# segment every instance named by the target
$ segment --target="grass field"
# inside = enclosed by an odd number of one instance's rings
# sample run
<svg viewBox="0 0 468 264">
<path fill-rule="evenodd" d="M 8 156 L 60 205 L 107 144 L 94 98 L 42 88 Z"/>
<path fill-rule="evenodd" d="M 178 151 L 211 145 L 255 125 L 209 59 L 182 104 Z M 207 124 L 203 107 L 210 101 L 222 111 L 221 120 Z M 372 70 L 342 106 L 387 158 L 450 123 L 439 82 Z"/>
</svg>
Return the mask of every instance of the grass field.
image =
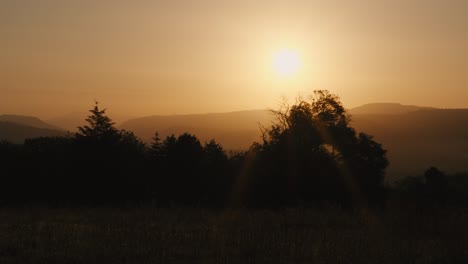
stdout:
<svg viewBox="0 0 468 264">
<path fill-rule="evenodd" d="M 20 209 L 0 209 L 0 264 L 15 263 L 170 263 L 390 263 L 468 263 L 468 211 L 457 209 L 406 213 L 389 211 L 382 213 L 358 212 L 351 213 L 336 209 L 285 209 L 276 211 L 260 210 L 229 210 L 218 212 L 203 209 L 107 208 L 79 209 L 48 209 L 36 207 Z"/>
</svg>

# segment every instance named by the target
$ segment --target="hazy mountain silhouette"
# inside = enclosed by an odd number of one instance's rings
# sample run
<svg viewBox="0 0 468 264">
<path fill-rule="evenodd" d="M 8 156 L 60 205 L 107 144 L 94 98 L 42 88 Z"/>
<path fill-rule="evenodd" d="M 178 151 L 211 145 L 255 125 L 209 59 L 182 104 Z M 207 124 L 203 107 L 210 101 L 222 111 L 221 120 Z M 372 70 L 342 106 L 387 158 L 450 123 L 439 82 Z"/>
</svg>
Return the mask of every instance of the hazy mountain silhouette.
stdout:
<svg viewBox="0 0 468 264">
<path fill-rule="evenodd" d="M 149 141 L 153 137 L 156 130 L 164 137 L 171 134 L 179 134 L 187 132 L 197 135 L 201 141 L 207 141 L 214 138 L 216 141 L 221 142 L 226 149 L 236 150 L 247 149 L 254 141 L 258 141 L 260 134 L 259 123 L 266 126 L 270 126 L 273 116 L 270 112 L 262 110 L 253 110 L 251 111 L 242 111 L 226 113 L 195 114 L 187 115 L 157 116 L 152 116 L 128 120 L 122 123 L 121 128 L 135 132 L 140 137 L 145 141 Z"/>
<path fill-rule="evenodd" d="M 434 109 L 435 108 L 409 105 L 404 105 L 397 103 L 370 103 L 372 104 L 367 104 L 354 108 L 350 109 L 349 111 L 352 115 L 363 114 L 402 114 L 422 110 Z"/>
<path fill-rule="evenodd" d="M 89 115 L 89 112 L 83 111 L 85 112 L 72 112 L 56 117 L 45 120 L 49 123 L 53 125 L 64 129 L 71 132 L 77 132 L 78 125 L 79 126 L 87 125 L 86 124 L 85 118 Z M 129 115 L 116 115 L 111 113 L 112 120 L 118 124 L 125 120 L 129 119 Z"/>
<path fill-rule="evenodd" d="M 390 162 L 388 170 L 389 178 L 420 172 L 429 166 L 437 166 L 450 171 L 468 171 L 468 109 L 438 109 L 426 107 L 410 106 L 398 104 L 378 103 L 366 105 L 348 110 L 352 115 L 352 125 L 359 131 L 365 132 L 371 135 L 387 149 Z M 227 113 L 163 116 L 152 116 L 135 119 L 122 123 L 121 128 L 133 131 L 144 140 L 148 142 L 157 129 L 162 136 L 187 132 L 195 134 L 203 141 L 214 138 L 229 150 L 247 149 L 253 141 L 260 141 L 259 123 L 266 127 L 270 125 L 274 117 L 268 111 L 260 110 Z"/>
<path fill-rule="evenodd" d="M 63 136 L 67 133 L 61 130 L 44 128 L 34 127 L 11 122 L 6 122 L 0 121 L 0 140 L 6 140 L 10 142 L 19 144 L 23 143 L 25 139 L 29 138 L 44 137 Z"/>
<path fill-rule="evenodd" d="M 464 171 L 468 170 L 468 119 L 468 109 L 425 109 L 397 115 L 393 114 L 354 114 L 352 120 L 352 124 L 357 130 L 362 131 L 375 136 L 376 140 L 382 143 L 388 151 L 390 166 L 388 171 L 389 175 L 415 174 L 425 167 L 432 166 L 437 166 L 448 171 Z"/>
<path fill-rule="evenodd" d="M 61 116 L 49 119 L 46 121 L 49 123 L 62 128 L 69 131 L 76 131 L 78 126 L 82 126 L 86 124 L 85 120 L 89 113 L 85 112 L 73 112 Z"/>
<path fill-rule="evenodd" d="M 48 129 L 55 130 L 59 130 L 61 129 L 57 126 L 52 125 L 43 121 L 36 117 L 31 116 L 13 115 L 0 115 L 0 122 L 8 122 L 31 127 Z"/>
</svg>

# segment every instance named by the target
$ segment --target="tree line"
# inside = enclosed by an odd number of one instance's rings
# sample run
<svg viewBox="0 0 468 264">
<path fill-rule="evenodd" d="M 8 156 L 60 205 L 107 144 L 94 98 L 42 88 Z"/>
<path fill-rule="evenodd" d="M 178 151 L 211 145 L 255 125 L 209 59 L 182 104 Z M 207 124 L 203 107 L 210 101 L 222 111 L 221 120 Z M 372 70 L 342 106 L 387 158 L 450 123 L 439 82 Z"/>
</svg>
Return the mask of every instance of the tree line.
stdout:
<svg viewBox="0 0 468 264">
<path fill-rule="evenodd" d="M 196 136 L 188 133 L 167 136 L 163 140 L 156 131 L 151 144 L 147 145 L 130 131 L 119 130 L 97 103 L 90 111 L 86 126 L 79 127 L 77 132 L 64 137 L 48 137 L 28 139 L 21 146 L 2 141 L 0 145 L 1 179 L 0 202 L 8 204 L 42 203 L 60 205 L 84 205 L 135 203 L 152 203 L 161 206 L 172 205 L 225 207 L 230 206 L 277 207 L 330 203 L 342 206 L 383 206 L 389 193 L 384 178 L 388 162 L 384 148 L 369 135 L 356 132 L 350 125 L 351 118 L 336 95 L 320 89 L 308 100 L 300 99 L 293 105 L 285 104 L 275 112 L 277 119 L 271 127 L 261 127 L 263 137 L 260 142 L 253 143 L 249 150 L 242 152 L 228 152 L 214 140 L 202 143 Z M 417 184 L 402 182 L 399 190 L 408 197 L 414 194 L 419 197 Z M 432 171 L 424 188 L 435 189 L 441 177 Z M 446 196 L 435 192 L 424 191 L 424 195 L 433 197 L 438 202 L 447 201 Z"/>
</svg>

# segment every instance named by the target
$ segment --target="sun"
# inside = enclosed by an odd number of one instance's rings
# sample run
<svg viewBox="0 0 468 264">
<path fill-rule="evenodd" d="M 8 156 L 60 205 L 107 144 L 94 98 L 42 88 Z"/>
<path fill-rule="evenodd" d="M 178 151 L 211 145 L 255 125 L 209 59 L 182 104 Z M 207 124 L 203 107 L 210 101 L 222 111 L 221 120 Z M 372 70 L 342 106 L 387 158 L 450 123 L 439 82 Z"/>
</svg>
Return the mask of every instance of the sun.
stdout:
<svg viewBox="0 0 468 264">
<path fill-rule="evenodd" d="M 291 77 L 297 73 L 301 65 L 298 53 L 293 50 L 289 49 L 283 49 L 276 52 L 273 57 L 273 68 L 276 73 L 281 77 Z"/>
</svg>

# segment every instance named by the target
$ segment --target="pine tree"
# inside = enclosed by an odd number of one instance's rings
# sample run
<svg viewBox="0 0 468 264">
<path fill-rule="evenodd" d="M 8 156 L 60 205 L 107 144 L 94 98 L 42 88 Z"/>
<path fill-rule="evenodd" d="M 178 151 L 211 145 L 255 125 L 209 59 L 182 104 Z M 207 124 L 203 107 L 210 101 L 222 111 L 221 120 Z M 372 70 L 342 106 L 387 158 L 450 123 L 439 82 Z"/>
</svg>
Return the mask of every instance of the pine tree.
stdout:
<svg viewBox="0 0 468 264">
<path fill-rule="evenodd" d="M 224 162 L 228 160 L 226 153 L 221 145 L 217 143 L 214 139 L 213 139 L 208 142 L 205 143 L 204 149 L 204 153 L 208 161 L 211 162 L 215 164 Z"/>
<path fill-rule="evenodd" d="M 105 114 L 106 109 L 99 110 L 99 102 L 95 102 L 95 105 L 93 109 L 89 111 L 91 114 L 86 120 L 88 124 L 82 127 L 78 127 L 79 132 L 77 134 L 77 138 L 85 138 L 98 141 L 105 140 L 111 140 L 109 139 L 117 140 L 119 137 L 119 132 L 114 126 L 115 123 Z"/>
<path fill-rule="evenodd" d="M 156 160 L 159 159 L 163 156 L 163 143 L 161 142 L 161 138 L 159 137 L 159 133 L 156 131 L 153 138 L 152 137 L 152 142 L 149 149 L 151 157 Z"/>
</svg>

